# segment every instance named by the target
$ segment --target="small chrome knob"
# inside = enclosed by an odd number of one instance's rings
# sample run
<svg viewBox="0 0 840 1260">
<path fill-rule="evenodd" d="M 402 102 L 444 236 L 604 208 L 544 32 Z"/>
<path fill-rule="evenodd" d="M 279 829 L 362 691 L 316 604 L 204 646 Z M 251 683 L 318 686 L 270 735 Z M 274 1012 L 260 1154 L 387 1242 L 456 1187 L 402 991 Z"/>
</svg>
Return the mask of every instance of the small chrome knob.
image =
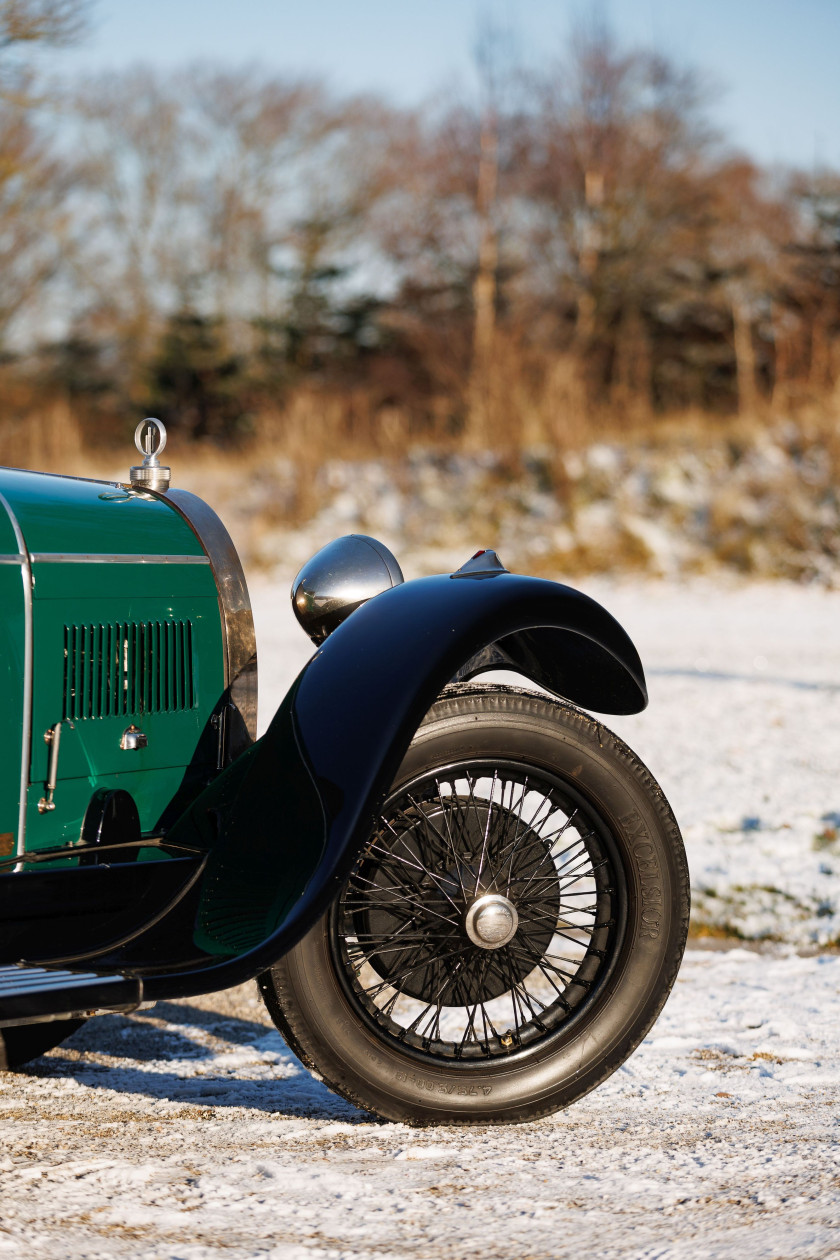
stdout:
<svg viewBox="0 0 840 1260">
<path fill-rule="evenodd" d="M 469 908 L 466 914 L 464 924 L 467 934 L 472 942 L 480 948 L 495 950 L 501 948 L 512 940 L 518 928 L 518 913 L 509 899 L 500 894 L 487 894 L 477 899 Z"/>
<path fill-rule="evenodd" d="M 132 724 L 123 733 L 120 742 L 120 748 L 123 750 L 138 750 L 148 746 L 148 739 L 145 733 Z"/>
</svg>

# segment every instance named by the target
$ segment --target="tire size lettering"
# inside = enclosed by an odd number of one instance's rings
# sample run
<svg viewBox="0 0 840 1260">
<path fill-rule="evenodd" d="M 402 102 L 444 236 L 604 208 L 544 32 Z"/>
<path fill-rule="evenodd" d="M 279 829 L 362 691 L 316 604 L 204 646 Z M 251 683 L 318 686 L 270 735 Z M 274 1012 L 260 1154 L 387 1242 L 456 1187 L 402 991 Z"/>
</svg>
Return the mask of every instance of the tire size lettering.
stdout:
<svg viewBox="0 0 840 1260">
<path fill-rule="evenodd" d="M 621 825 L 626 829 L 631 851 L 635 859 L 639 877 L 642 904 L 641 917 L 643 928 L 639 935 L 642 940 L 655 940 L 660 936 L 663 898 L 661 874 L 655 850 L 641 816 L 634 811 L 621 819 Z"/>
<path fill-rule="evenodd" d="M 396 1080 L 401 1083 L 409 1082 L 424 1091 L 448 1095 L 478 1097 L 491 1095 L 492 1086 L 481 1085 L 453 1084 L 449 1085 L 418 1076 L 413 1073 L 399 1072 L 396 1075 Z"/>
</svg>

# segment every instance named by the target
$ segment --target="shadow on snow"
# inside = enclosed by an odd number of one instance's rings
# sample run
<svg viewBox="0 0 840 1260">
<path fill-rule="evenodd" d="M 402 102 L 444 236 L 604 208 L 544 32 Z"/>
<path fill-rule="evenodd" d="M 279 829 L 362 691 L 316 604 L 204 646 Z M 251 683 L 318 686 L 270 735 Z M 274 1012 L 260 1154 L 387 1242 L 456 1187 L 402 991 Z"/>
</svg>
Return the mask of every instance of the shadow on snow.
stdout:
<svg viewBox="0 0 840 1260">
<path fill-rule="evenodd" d="M 186 1004 L 160 1002 L 148 1012 L 137 1012 L 130 1017 L 115 1015 L 90 1020 L 57 1049 L 24 1068 L 27 1075 L 51 1078 L 62 1077 L 76 1080 L 81 1085 L 174 1103 L 247 1109 L 284 1116 L 298 1116 L 351 1123 L 370 1123 L 371 1117 L 328 1091 L 299 1061 L 276 1030 L 266 1024 Z M 271 1053 L 269 1063 L 287 1071 L 288 1075 L 255 1079 L 239 1075 L 236 1063 L 226 1069 L 224 1055 L 239 1048 Z M 132 1065 L 104 1064 L 91 1059 L 70 1057 L 63 1052 L 69 1049 L 85 1054 L 100 1054 L 130 1060 Z M 219 1058 L 218 1070 L 197 1076 L 187 1075 L 191 1065 Z M 209 1035 L 216 1044 L 207 1045 L 189 1036 L 190 1028 Z M 173 1062 L 172 1070 L 158 1068 L 168 1060 Z M 157 1070 L 143 1067 L 154 1064 Z"/>
</svg>

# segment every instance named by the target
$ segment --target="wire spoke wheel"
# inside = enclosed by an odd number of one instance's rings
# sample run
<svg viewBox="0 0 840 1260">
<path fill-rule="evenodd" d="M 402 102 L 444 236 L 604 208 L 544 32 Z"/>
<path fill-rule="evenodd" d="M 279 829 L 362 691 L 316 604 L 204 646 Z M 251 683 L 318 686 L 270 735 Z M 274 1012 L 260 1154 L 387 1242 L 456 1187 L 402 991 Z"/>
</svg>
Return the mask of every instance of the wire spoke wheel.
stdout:
<svg viewBox="0 0 840 1260">
<path fill-rule="evenodd" d="M 332 939 L 339 971 L 360 1013 L 382 1034 L 421 1054 L 451 1060 L 493 1059 L 523 1050 L 567 1024 L 607 972 L 620 935 L 618 884 L 620 877 L 603 820 L 558 776 L 513 762 L 472 761 L 442 768 L 415 780 L 387 801 L 374 836 L 334 906 Z"/>
<path fill-rule="evenodd" d="M 660 1011 L 677 974 L 688 926 L 689 888 L 679 828 L 659 787 L 628 747 L 590 716 L 544 696 L 504 687 L 469 684 L 447 688 L 422 722 L 355 862 L 328 910 L 295 947 L 259 979 L 268 1010 L 290 1046 L 335 1092 L 383 1118 L 415 1124 L 517 1122 L 544 1116 L 579 1099 L 615 1071 L 638 1046 Z"/>
</svg>

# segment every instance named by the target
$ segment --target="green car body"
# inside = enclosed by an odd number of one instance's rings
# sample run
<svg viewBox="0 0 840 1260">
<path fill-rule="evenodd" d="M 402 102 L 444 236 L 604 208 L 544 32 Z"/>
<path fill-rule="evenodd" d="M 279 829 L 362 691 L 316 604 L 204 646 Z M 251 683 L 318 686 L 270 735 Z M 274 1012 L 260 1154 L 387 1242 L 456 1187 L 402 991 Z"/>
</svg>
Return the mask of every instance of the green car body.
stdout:
<svg viewBox="0 0 840 1260">
<path fill-rule="evenodd" d="M 0 847 L 5 857 L 15 853 L 25 865 L 27 856 L 78 841 L 89 802 L 96 789 L 126 789 L 136 802 L 143 834 L 157 834 L 219 769 L 218 727 L 226 686 L 218 588 L 212 565 L 195 532 L 176 508 L 159 497 L 118 485 L 3 469 L 0 473 L 0 715 Z M 55 789 L 46 809 L 52 732 L 61 725 Z M 142 732 L 144 747 L 121 747 L 122 734 L 133 726 Z M 140 857 L 163 856 L 151 848 Z"/>
</svg>

